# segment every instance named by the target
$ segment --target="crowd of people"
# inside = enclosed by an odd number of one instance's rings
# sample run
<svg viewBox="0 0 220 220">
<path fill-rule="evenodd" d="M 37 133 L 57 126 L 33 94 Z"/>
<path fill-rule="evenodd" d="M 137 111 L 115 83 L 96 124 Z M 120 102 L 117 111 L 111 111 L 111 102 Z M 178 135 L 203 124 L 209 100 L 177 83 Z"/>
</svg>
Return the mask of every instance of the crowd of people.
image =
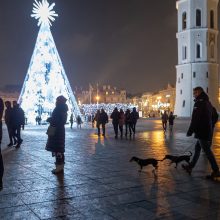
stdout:
<svg viewBox="0 0 220 220">
<path fill-rule="evenodd" d="M 195 150 L 192 161 L 188 164 L 183 164 L 182 166 L 184 170 L 191 174 L 192 170 L 196 165 L 200 155 L 201 149 L 204 151 L 211 165 L 212 171 L 211 175 L 208 175 L 207 178 L 211 178 L 220 177 L 219 167 L 217 163 L 214 155 L 211 149 L 213 133 L 215 125 L 218 120 L 218 115 L 216 110 L 210 102 L 208 96 L 201 87 L 196 87 L 193 91 L 195 99 L 191 122 L 186 136 L 190 136 L 194 133 L 197 140 L 195 147 Z M 53 174 L 58 174 L 64 171 L 65 157 L 65 125 L 67 121 L 67 117 L 68 107 L 66 103 L 67 99 L 63 96 L 59 96 L 56 100 L 56 105 L 51 116 L 48 120 L 49 126 L 47 132 L 48 137 L 45 149 L 50 152 L 55 159 L 55 167 L 52 171 Z M 13 107 L 9 101 L 5 102 L 6 107 L 5 114 L 5 123 L 7 125 L 10 143 L 7 145 L 19 148 L 22 142 L 21 136 L 20 135 L 21 127 L 24 127 L 25 122 L 24 111 L 22 110 L 17 102 L 13 102 Z M 120 134 L 121 139 L 125 135 L 126 138 L 129 132 L 130 137 L 136 133 L 136 125 L 139 115 L 135 107 L 131 111 L 128 108 L 125 112 L 123 109 L 118 110 L 116 106 L 110 115 L 113 126 L 116 140 Z M 102 135 L 105 136 L 105 127 L 109 120 L 107 112 L 103 109 L 96 112 L 93 122 L 96 122 L 96 126 L 98 130 L 98 136 L 101 136 L 101 127 L 102 129 Z M 161 117 L 162 121 L 163 129 L 166 133 L 167 127 L 167 122 L 169 122 L 170 131 L 172 132 L 175 117 L 172 112 L 168 116 L 167 112 L 164 112 Z M 2 139 L 2 120 L 4 109 L 4 104 L 1 98 L 0 101 L 0 143 Z M 2 180 L 4 169 L 1 151 L 0 152 L 0 190 L 2 190 L 3 186 Z M 81 126 L 81 118 L 76 118 Z M 123 132 L 125 127 L 125 133 Z"/>
<path fill-rule="evenodd" d="M 23 128 L 24 130 L 25 120 L 24 111 L 20 108 L 19 104 L 15 101 L 11 104 L 11 102 L 6 100 L 5 104 L 1 98 L 0 99 L 0 144 L 1 146 L 2 136 L 2 123 L 3 115 L 4 113 L 4 117 L 5 123 L 7 127 L 10 143 L 9 142 L 8 147 L 15 146 L 15 148 L 20 148 L 21 145 L 23 141 L 21 137 L 21 128 Z M 2 179 L 4 171 L 3 161 L 1 153 L 1 147 L 0 150 L 0 191 L 3 187 Z"/>
<path fill-rule="evenodd" d="M 85 121 L 87 121 L 89 122 L 93 120 L 96 113 L 97 113 L 97 109 L 102 109 L 109 115 L 113 112 L 114 108 L 121 109 L 125 112 L 128 109 L 132 110 L 135 106 L 131 104 L 116 103 L 114 104 L 108 103 L 110 104 L 100 103 L 98 105 L 96 104 L 84 104 L 80 105 L 80 108 L 82 112 L 85 117 Z"/>
<path fill-rule="evenodd" d="M 128 129 L 129 131 L 129 136 L 135 135 L 136 129 L 136 125 L 138 118 L 139 120 L 139 115 L 135 107 L 133 108 L 132 113 L 128 108 L 124 113 L 124 110 L 122 109 L 118 110 L 118 109 L 116 106 L 113 111 L 110 115 L 111 120 L 112 118 L 113 129 L 114 127 L 115 138 L 117 139 L 119 135 L 119 130 L 121 139 L 124 136 L 124 134 L 126 138 L 128 134 Z M 98 109 L 93 120 L 93 122 L 96 122 L 96 126 L 98 130 L 98 136 L 100 136 L 100 125 L 102 128 L 102 135 L 105 136 L 105 125 L 109 122 L 108 117 L 108 115 L 103 108 L 101 111 L 99 110 Z M 124 125 L 125 127 L 125 134 L 124 133 Z"/>
<path fill-rule="evenodd" d="M 170 112 L 169 116 L 167 112 L 168 111 L 164 111 L 164 114 L 163 112 L 161 117 L 162 121 L 162 126 L 165 134 L 167 130 L 167 122 L 169 122 L 169 128 L 171 135 L 173 131 L 173 128 L 175 117 L 173 113 L 174 112 Z"/>
</svg>

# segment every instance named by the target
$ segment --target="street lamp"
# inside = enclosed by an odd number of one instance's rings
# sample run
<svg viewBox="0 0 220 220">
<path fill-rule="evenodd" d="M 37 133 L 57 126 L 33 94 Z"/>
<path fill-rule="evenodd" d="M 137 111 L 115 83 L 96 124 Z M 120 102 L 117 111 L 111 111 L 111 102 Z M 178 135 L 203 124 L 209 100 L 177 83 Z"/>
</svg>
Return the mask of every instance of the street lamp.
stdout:
<svg viewBox="0 0 220 220">
<path fill-rule="evenodd" d="M 97 104 L 97 110 L 98 108 L 100 98 L 97 94 L 96 98 Z"/>
</svg>

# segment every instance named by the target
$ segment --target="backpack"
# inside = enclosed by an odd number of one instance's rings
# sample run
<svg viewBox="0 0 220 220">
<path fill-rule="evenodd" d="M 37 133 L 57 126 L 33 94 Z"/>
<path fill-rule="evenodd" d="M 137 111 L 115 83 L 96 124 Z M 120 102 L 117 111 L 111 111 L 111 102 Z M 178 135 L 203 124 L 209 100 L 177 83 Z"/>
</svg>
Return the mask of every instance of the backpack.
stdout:
<svg viewBox="0 0 220 220">
<path fill-rule="evenodd" d="M 212 122 L 213 126 L 217 123 L 219 115 L 218 117 L 218 115 L 217 111 L 215 107 L 212 107 Z"/>
</svg>

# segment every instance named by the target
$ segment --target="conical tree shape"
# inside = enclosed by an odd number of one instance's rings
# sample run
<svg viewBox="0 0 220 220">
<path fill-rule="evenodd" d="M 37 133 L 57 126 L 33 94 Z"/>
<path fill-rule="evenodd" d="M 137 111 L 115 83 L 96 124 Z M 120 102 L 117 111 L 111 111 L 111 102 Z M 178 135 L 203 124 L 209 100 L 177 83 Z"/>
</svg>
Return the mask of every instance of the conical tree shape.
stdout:
<svg viewBox="0 0 220 220">
<path fill-rule="evenodd" d="M 35 47 L 28 70 L 19 99 L 19 102 L 24 110 L 27 118 L 29 122 L 34 122 L 36 117 L 40 115 L 43 120 L 50 116 L 50 115 L 55 106 L 56 98 L 60 95 L 64 95 L 67 99 L 67 104 L 69 108 L 69 113 L 73 113 L 74 116 L 81 115 L 79 108 L 71 88 L 63 66 L 57 50 L 55 44 L 54 40 L 51 33 L 49 24 L 42 23 L 39 31 Z"/>
</svg>

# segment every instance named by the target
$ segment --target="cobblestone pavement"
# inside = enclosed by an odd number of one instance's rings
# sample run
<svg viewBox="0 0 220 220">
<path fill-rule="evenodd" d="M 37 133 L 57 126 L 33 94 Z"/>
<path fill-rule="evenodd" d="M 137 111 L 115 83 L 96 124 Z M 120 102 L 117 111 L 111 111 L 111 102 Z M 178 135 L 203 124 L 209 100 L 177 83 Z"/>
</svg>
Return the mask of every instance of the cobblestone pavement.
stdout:
<svg viewBox="0 0 220 220">
<path fill-rule="evenodd" d="M 5 147 L 8 142 L 6 133 L 2 144 L 5 166 L 4 189 L 0 194 L 0 220 L 26 219 L 30 220 L 39 219 L 91 219 L 98 220 L 123 219 L 127 220 L 132 219 L 144 220 L 157 219 L 211 219 L 209 220 L 220 219 L 220 182 L 207 180 L 204 176 L 211 170 L 203 153 L 192 176 L 187 175 L 181 168 L 175 169 L 174 165 L 170 167 L 168 161 L 160 162 L 157 177 L 153 175 L 151 166 L 144 168 L 143 172 L 139 173 L 136 163 L 130 163 L 129 159 L 133 156 L 144 158 L 153 157 L 162 159 L 166 153 L 181 154 L 189 150 L 193 150 L 194 139 L 185 136 L 189 121 L 183 120 L 176 120 L 175 131 L 171 137 L 168 133 L 165 137 L 159 120 L 141 120 L 138 125 L 135 139 L 122 139 L 115 140 L 112 131 L 112 125 L 108 126 L 106 139 L 96 137 L 96 130 L 87 125 L 81 130 L 66 128 L 66 161 L 64 175 L 54 176 L 51 172 L 54 166 L 54 158 L 44 149 L 46 140 L 46 126 L 27 126 L 22 133 L 24 141 L 20 149 L 10 148 Z M 214 152 L 220 165 L 220 123 L 217 124 L 213 145 Z"/>
</svg>

